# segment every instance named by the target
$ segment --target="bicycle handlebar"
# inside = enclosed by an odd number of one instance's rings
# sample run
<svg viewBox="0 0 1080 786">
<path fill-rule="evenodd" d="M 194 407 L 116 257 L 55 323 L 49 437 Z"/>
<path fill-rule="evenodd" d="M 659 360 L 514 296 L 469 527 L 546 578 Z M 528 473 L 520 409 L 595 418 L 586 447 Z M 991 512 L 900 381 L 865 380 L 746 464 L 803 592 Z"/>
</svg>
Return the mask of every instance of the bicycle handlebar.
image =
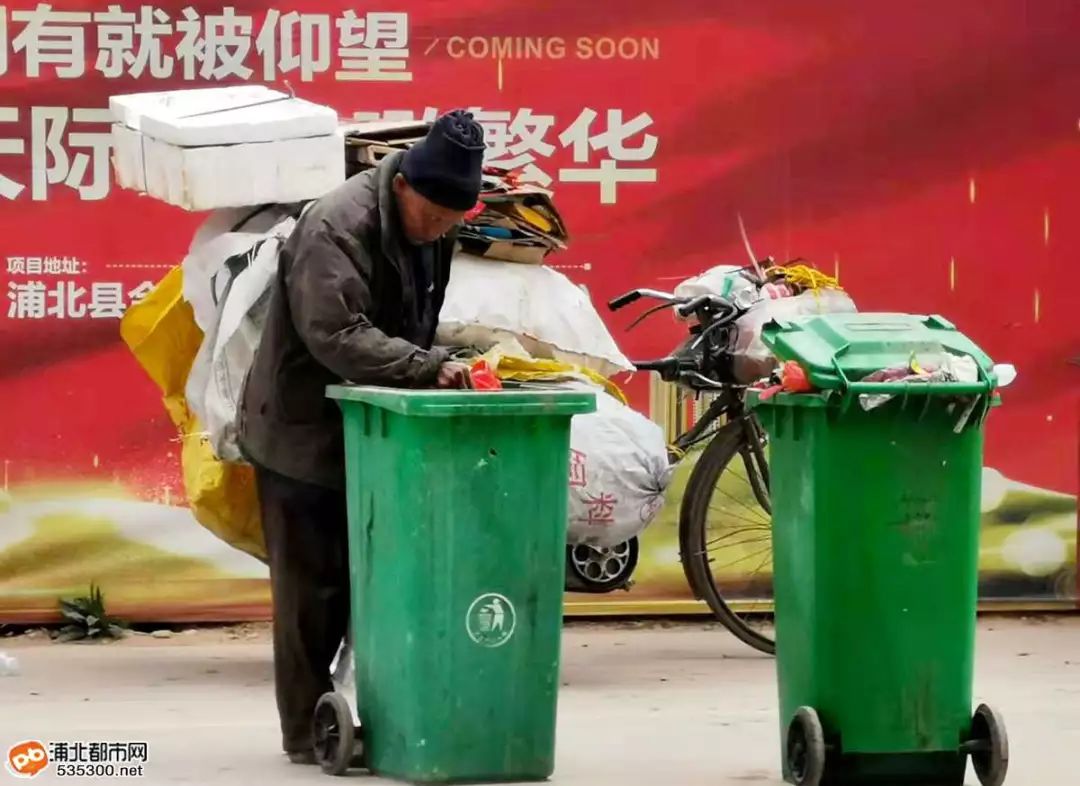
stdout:
<svg viewBox="0 0 1080 786">
<path fill-rule="evenodd" d="M 610 310 L 616 311 L 634 302 L 643 298 L 648 298 L 667 303 L 675 304 L 685 302 L 686 298 L 679 298 L 673 294 L 657 290 L 644 288 L 630 291 L 609 301 L 608 306 Z"/>
<path fill-rule="evenodd" d="M 671 357 L 648 361 L 630 361 L 637 371 L 653 371 L 663 373 L 670 370 L 674 370 L 677 366 L 677 359 Z"/>
<path fill-rule="evenodd" d="M 730 311 L 734 306 L 729 300 L 714 294 L 704 294 L 691 297 L 680 297 L 670 293 L 651 289 L 634 289 L 607 302 L 609 309 L 613 311 L 619 310 L 643 298 L 647 298 L 674 305 L 678 315 L 684 318 L 689 316 L 703 307 L 710 304 Z"/>
<path fill-rule="evenodd" d="M 681 358 L 673 356 L 669 356 L 664 358 L 646 361 L 631 361 L 637 371 L 654 371 L 662 374 L 696 370 L 697 366 L 696 362 L 690 358 Z"/>
<path fill-rule="evenodd" d="M 679 297 L 673 294 L 650 289 L 635 289 L 613 299 L 608 303 L 609 310 L 616 311 L 643 298 L 649 298 L 674 307 L 675 312 L 680 319 L 697 318 L 698 326 L 692 329 L 693 340 L 689 348 L 694 351 L 711 335 L 733 322 L 743 310 L 739 306 L 720 296 L 713 294 L 704 294 L 691 297 Z M 705 369 L 702 365 L 706 360 L 701 353 L 696 352 L 694 357 L 671 356 L 655 360 L 633 361 L 635 370 L 657 372 L 665 381 L 686 384 L 692 381 L 695 389 L 720 388 L 724 386 L 702 373 Z M 666 307 L 661 305 L 648 309 L 633 323 L 632 327 L 651 314 Z"/>
<path fill-rule="evenodd" d="M 609 310 L 616 311 L 640 299 L 641 295 L 640 291 L 635 290 L 619 296 L 609 301 L 608 306 Z"/>
</svg>

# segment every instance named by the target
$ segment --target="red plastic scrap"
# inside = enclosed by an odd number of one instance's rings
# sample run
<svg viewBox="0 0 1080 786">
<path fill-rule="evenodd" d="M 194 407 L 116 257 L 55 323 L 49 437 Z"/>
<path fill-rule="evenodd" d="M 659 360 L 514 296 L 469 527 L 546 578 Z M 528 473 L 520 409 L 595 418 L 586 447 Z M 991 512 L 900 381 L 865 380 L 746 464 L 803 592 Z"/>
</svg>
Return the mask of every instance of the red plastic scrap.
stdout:
<svg viewBox="0 0 1080 786">
<path fill-rule="evenodd" d="M 794 361 L 788 361 L 783 364 L 780 373 L 780 383 L 764 388 L 759 397 L 759 401 L 767 401 L 779 393 L 805 393 L 812 392 L 814 388 L 805 371 L 800 364 Z"/>
<path fill-rule="evenodd" d="M 479 360 L 472 365 L 471 370 L 471 378 L 473 389 L 479 391 L 495 391 L 503 389 L 501 381 L 496 375 L 486 360 Z"/>
</svg>

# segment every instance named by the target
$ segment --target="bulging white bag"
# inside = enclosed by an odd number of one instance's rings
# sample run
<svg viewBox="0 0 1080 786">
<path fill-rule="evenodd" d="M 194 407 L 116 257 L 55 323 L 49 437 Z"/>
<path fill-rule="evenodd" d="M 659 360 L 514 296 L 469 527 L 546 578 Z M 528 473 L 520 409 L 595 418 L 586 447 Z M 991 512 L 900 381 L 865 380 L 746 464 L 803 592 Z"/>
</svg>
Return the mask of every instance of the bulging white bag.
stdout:
<svg viewBox="0 0 1080 786">
<path fill-rule="evenodd" d="M 571 430 L 570 504 L 567 541 L 572 545 L 585 544 L 601 547 L 610 547 L 639 535 L 658 514 L 663 507 L 665 491 L 672 476 L 663 429 L 648 418 L 606 394 L 598 393 L 597 412 L 573 417 Z"/>
<path fill-rule="evenodd" d="M 846 292 L 836 289 L 823 289 L 815 291 L 805 291 L 795 296 L 776 299 L 761 299 L 735 322 L 738 331 L 733 354 L 735 378 L 740 382 L 748 384 L 768 376 L 780 363 L 760 338 L 763 326 L 773 320 L 785 320 L 830 313 L 852 313 L 857 310 L 854 302 Z"/>
<path fill-rule="evenodd" d="M 205 329 L 205 335 L 188 377 L 185 394 L 190 407 L 206 430 L 215 455 L 223 461 L 243 462 L 239 445 L 236 421 L 244 379 L 253 362 L 261 335 L 268 307 L 271 282 L 276 274 L 281 247 L 295 228 L 297 218 L 289 217 L 281 221 L 246 250 L 223 260 L 213 290 L 217 298 L 215 314 Z M 200 250 L 214 245 L 216 241 L 209 241 Z M 229 233 L 220 237 L 226 239 L 239 233 Z"/>
<path fill-rule="evenodd" d="M 721 265 L 712 268 L 699 275 L 686 280 L 675 287 L 674 294 L 679 298 L 690 298 L 702 295 L 715 295 L 733 301 L 739 293 L 748 290 L 756 290 L 756 285 L 748 278 L 742 275 L 743 268 L 731 265 Z"/>
<path fill-rule="evenodd" d="M 222 294 L 229 277 L 223 266 L 227 260 L 250 249 L 267 236 L 280 222 L 300 212 L 300 206 L 295 204 L 281 205 L 276 204 L 250 208 L 226 208 L 213 211 L 195 233 L 189 247 L 189 251 L 182 264 L 184 299 L 192 305 L 196 323 L 206 333 L 216 319 Z"/>
<path fill-rule="evenodd" d="M 446 346 L 472 346 L 484 351 L 509 339 L 515 339 L 534 357 L 551 359 L 589 368 L 607 377 L 619 372 L 632 370 L 632 364 L 620 351 L 586 293 L 558 271 L 543 266 L 484 260 L 460 253 L 454 259 L 436 338 L 438 344 Z"/>
</svg>

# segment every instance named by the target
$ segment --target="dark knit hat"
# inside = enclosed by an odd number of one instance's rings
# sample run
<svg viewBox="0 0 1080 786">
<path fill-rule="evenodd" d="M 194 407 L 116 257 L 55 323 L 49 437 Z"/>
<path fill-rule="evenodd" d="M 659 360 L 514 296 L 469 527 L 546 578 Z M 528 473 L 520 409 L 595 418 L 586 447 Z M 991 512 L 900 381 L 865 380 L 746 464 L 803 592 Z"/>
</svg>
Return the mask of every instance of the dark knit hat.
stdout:
<svg viewBox="0 0 1080 786">
<path fill-rule="evenodd" d="M 474 119 L 472 114 L 461 110 L 454 110 L 438 118 L 425 138 L 413 146 L 405 153 L 399 170 L 410 186 L 432 202 L 450 209 L 466 211 L 474 207 L 479 197 L 485 144 L 483 129 Z"/>
</svg>

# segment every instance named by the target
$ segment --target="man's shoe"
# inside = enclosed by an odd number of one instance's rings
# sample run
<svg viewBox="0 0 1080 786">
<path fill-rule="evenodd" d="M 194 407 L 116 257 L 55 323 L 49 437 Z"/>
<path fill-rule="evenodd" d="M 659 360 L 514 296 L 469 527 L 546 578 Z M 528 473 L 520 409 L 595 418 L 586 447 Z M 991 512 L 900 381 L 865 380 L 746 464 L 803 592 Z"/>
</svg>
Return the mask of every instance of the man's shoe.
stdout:
<svg viewBox="0 0 1080 786">
<path fill-rule="evenodd" d="M 316 765 L 316 760 L 314 750 L 305 750 L 289 752 L 286 753 L 289 762 L 293 764 L 304 765 Z"/>
</svg>

